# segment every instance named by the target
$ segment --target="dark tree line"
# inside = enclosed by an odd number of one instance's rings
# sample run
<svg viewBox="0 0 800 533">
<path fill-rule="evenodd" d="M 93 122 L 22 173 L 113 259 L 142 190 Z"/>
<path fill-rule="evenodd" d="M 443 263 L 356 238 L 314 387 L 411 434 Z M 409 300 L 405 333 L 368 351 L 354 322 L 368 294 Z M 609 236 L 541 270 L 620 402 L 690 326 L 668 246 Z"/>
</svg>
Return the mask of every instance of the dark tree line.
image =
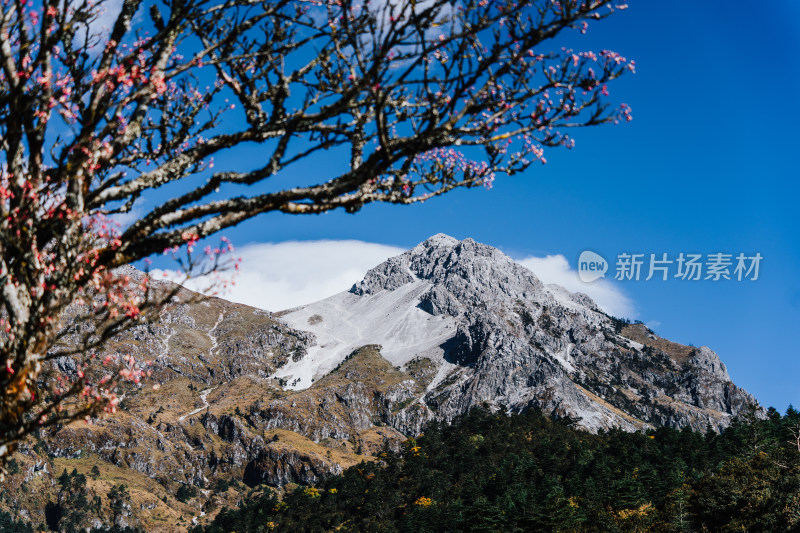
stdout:
<svg viewBox="0 0 800 533">
<path fill-rule="evenodd" d="M 421 437 L 407 441 L 401 453 L 383 452 L 379 462 L 360 464 L 313 487 L 300 487 L 280 500 L 269 490 L 236 508 L 222 511 L 211 526 L 195 528 L 195 533 L 282 531 L 384 531 L 388 532 L 509 531 L 791 531 L 800 529 L 800 450 L 797 443 L 800 414 L 790 407 L 784 417 L 772 408 L 764 421 L 753 415 L 736 421 L 722 434 L 662 428 L 634 434 L 615 430 L 594 435 L 575 428 L 572 420 L 555 420 L 533 412 L 509 416 L 477 410 L 452 426 L 431 425 Z"/>
</svg>

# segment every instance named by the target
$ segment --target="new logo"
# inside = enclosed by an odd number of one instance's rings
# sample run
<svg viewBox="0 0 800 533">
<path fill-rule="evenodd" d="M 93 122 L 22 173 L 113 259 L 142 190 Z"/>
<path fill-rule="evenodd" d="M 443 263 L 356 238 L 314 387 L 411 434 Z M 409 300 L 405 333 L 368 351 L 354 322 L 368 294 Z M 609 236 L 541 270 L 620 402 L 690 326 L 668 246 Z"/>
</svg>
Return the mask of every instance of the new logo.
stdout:
<svg viewBox="0 0 800 533">
<path fill-rule="evenodd" d="M 608 263 L 603 257 L 596 253 L 591 251 L 584 251 L 579 255 L 578 274 L 582 282 L 591 282 L 605 276 L 605 274 L 608 270 Z"/>
</svg>

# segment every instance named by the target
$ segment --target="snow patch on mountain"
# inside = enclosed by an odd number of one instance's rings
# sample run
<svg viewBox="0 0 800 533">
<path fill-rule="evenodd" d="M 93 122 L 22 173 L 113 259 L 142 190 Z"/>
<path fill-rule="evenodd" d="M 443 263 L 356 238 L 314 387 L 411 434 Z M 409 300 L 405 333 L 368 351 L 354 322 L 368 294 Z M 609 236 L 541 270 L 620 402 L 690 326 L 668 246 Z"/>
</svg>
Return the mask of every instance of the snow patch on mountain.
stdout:
<svg viewBox="0 0 800 533">
<path fill-rule="evenodd" d="M 298 361 L 287 363 L 275 373 L 275 377 L 285 379 L 290 389 L 307 389 L 315 380 L 331 371 L 350 353 L 357 348 L 369 344 L 380 344 L 382 348 L 381 354 L 395 366 L 401 366 L 417 356 L 423 356 L 441 362 L 444 352 L 441 345 L 455 334 L 455 319 L 443 315 L 435 316 L 419 308 L 420 296 L 430 290 L 431 284 L 423 280 L 416 280 L 391 291 L 385 290 L 372 294 L 361 296 L 346 291 L 315 303 L 293 309 L 280 318 L 293 328 L 313 333 L 316 338 L 316 344 L 308 349 L 307 355 Z"/>
</svg>

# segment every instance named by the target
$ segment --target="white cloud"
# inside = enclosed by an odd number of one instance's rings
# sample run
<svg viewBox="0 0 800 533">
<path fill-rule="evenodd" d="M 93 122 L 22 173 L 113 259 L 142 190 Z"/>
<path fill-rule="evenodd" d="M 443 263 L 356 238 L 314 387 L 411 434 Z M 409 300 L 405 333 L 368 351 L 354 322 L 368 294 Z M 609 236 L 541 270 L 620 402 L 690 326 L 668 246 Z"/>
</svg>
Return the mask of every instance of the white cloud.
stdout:
<svg viewBox="0 0 800 533">
<path fill-rule="evenodd" d="M 433 27 L 427 28 L 426 34 L 430 31 L 435 30 L 435 27 L 450 21 L 454 18 L 455 10 L 451 4 L 437 0 L 419 0 L 415 1 L 405 0 L 380 0 L 370 2 L 369 7 L 371 12 L 379 18 L 381 27 L 386 28 L 390 26 L 392 19 L 405 23 L 411 16 L 421 14 L 434 7 L 435 11 L 435 20 Z"/>
<path fill-rule="evenodd" d="M 241 257 L 240 273 L 234 278 L 235 284 L 219 296 L 226 299 L 274 312 L 313 302 L 349 289 L 356 282 L 363 278 L 367 271 L 389 258 L 406 251 L 396 247 L 354 240 L 292 241 L 277 243 L 252 244 L 237 249 L 236 255 Z M 203 288 L 203 280 L 190 280 L 186 285 L 193 289 Z M 160 277 L 161 271 L 154 272 L 156 277 Z M 173 273 L 170 278 L 177 278 Z"/>
<path fill-rule="evenodd" d="M 571 268 L 566 258 L 562 255 L 548 255 L 544 257 L 527 257 L 516 261 L 535 273 L 543 283 L 559 285 L 572 292 L 581 292 L 590 296 L 604 312 L 622 318 L 630 318 L 635 316 L 634 303 L 614 283 L 606 279 L 602 279 L 589 283 L 585 283 L 579 279 L 577 272 Z"/>
<path fill-rule="evenodd" d="M 123 3 L 122 0 L 108 0 L 101 5 L 96 19 L 92 24 L 92 28 L 93 32 L 101 33 L 106 32 L 110 33 L 121 11 Z"/>
<path fill-rule="evenodd" d="M 654 330 L 655 330 L 663 324 L 660 321 L 656 320 L 652 320 L 650 321 L 649 321 L 645 324 L 649 329 Z"/>
<path fill-rule="evenodd" d="M 390 31 L 399 32 L 406 36 L 400 40 L 408 44 L 395 46 L 395 51 L 404 50 L 410 54 L 414 48 L 414 43 L 419 39 L 418 28 L 409 24 L 412 17 L 420 15 L 431 9 L 432 22 L 428 22 L 421 28 L 427 40 L 434 40 L 440 35 L 455 32 L 460 26 L 456 16 L 457 10 L 455 5 L 445 0 L 372 0 L 361 4 L 355 3 L 348 8 L 354 17 L 363 14 L 362 8 L 368 10 L 376 21 L 376 33 L 375 37 L 378 42 L 385 41 Z M 325 4 L 310 8 L 309 13 L 317 25 L 322 26 L 328 24 L 329 9 L 338 10 L 338 6 L 325 7 Z M 360 36 L 361 47 L 366 54 L 374 43 L 372 39 L 366 33 Z M 349 53 L 353 52 L 349 47 L 344 49 Z M 394 65 L 398 68 L 402 63 Z"/>
<path fill-rule="evenodd" d="M 145 216 L 145 211 L 142 205 L 143 201 L 130 209 L 130 211 L 122 213 L 116 213 L 110 216 L 110 218 L 118 227 L 120 231 L 123 231 Z"/>
<path fill-rule="evenodd" d="M 123 0 L 106 0 L 94 4 L 94 18 L 88 22 L 88 27 L 90 39 L 99 37 L 100 41 L 89 51 L 93 53 L 97 53 L 102 50 L 120 13 L 123 4 Z M 78 26 L 82 26 L 76 34 L 76 43 L 78 47 L 82 47 L 85 43 L 84 39 L 87 24 L 82 23 Z M 82 2 L 75 0 L 71 3 L 71 7 L 76 8 L 82 5 Z"/>
<path fill-rule="evenodd" d="M 235 284 L 219 295 L 232 301 L 275 312 L 310 303 L 349 289 L 354 283 L 362 279 L 367 271 L 389 258 L 404 252 L 404 248 L 354 240 L 323 240 L 319 241 L 294 241 L 252 244 L 237 249 L 236 254 L 242 258 L 239 272 L 234 279 Z M 554 283 L 574 292 L 585 292 L 606 312 L 614 316 L 633 318 L 635 314 L 633 302 L 611 281 L 603 279 L 588 283 L 582 282 L 563 255 L 549 255 L 545 257 L 527 257 L 516 261 L 532 271 L 545 283 Z M 202 279 L 187 281 L 186 286 L 195 290 L 202 290 L 210 281 Z M 177 273 L 168 271 L 168 278 L 178 282 L 182 279 Z M 153 270 L 154 277 L 160 278 L 164 271 Z"/>
</svg>

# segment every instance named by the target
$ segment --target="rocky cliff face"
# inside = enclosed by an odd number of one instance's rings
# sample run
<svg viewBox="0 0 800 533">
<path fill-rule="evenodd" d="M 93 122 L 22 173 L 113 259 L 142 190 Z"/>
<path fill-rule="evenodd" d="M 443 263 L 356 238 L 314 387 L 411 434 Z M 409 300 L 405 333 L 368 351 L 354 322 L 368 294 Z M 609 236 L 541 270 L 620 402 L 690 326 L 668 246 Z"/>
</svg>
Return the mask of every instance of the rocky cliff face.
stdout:
<svg viewBox="0 0 800 533">
<path fill-rule="evenodd" d="M 450 420 L 478 404 L 518 411 L 535 407 L 560 416 L 579 417 L 579 424 L 590 430 L 619 426 L 629 430 L 660 424 L 704 430 L 708 425 L 719 431 L 754 398 L 734 385 L 716 354 L 707 347 L 691 348 L 660 339 L 642 325 L 630 325 L 603 313 L 587 295 L 570 293 L 562 288 L 544 285 L 534 274 L 494 248 L 468 239 L 461 241 L 438 234 L 409 251 L 374 268 L 348 292 L 288 313 L 282 318 L 295 328 L 313 332 L 323 345 L 312 349 L 326 352 L 330 357 L 319 357 L 315 367 L 307 360 L 285 365 L 278 373 L 301 385 L 325 373 L 350 347 L 369 342 L 385 344 L 384 357 L 409 371 L 408 363 L 424 361 L 435 375 L 417 401 L 428 418 Z M 434 329 L 428 324 L 443 325 L 443 335 L 431 335 L 404 343 L 396 338 L 407 330 Z M 370 324 L 367 328 L 354 328 L 351 324 Z"/>
<path fill-rule="evenodd" d="M 592 431 L 616 426 L 631 430 L 656 425 L 720 430 L 755 399 L 732 383 L 717 355 L 707 347 L 693 348 L 661 339 L 641 324 L 631 324 L 605 315 L 588 296 L 543 284 L 535 275 L 496 249 L 468 239 L 461 241 L 439 234 L 403 254 L 378 265 L 348 291 L 313 304 L 276 315 L 216 298 L 197 300 L 183 290 L 152 324 L 141 324 L 114 338 L 107 348 L 108 354 L 127 354 L 155 361 L 152 380 L 160 385 L 158 391 L 148 387 L 127 391 L 120 414 L 91 424 L 78 423 L 52 429 L 26 444 L 17 455 L 20 468 L 7 482 L 20 490 L 10 491 L 0 506 L 43 522 L 43 502 L 57 498 L 56 478 L 64 468 L 85 473 L 100 465 L 99 487 L 108 479 L 127 479 L 133 500 L 132 516 L 150 531 L 176 531 L 190 525 L 189 517 L 208 519 L 222 505 L 234 505 L 249 488 L 263 483 L 280 488 L 292 483 L 310 483 L 397 445 L 432 419 L 449 421 L 476 405 L 517 411 L 538 408 L 555 415 L 580 418 L 579 424 Z M 183 503 L 175 499 L 181 485 L 202 489 Z M 67 358 L 56 362 L 60 371 L 75 372 L 75 363 Z M 176 527 L 178 514 L 187 520 Z M 219 490 L 220 480 L 232 485 Z"/>
</svg>

